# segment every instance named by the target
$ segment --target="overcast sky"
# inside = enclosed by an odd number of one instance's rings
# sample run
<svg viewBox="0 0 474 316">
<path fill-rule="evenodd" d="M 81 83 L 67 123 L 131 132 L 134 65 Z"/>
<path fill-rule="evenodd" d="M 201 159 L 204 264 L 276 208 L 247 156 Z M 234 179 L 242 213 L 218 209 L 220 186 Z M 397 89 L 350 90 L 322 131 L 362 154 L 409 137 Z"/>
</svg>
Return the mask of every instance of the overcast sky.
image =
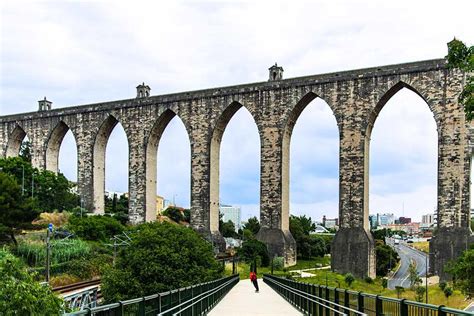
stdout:
<svg viewBox="0 0 474 316">
<path fill-rule="evenodd" d="M 446 43 L 455 36 L 470 44 L 474 42 L 472 16 L 474 1 L 410 1 L 281 1 L 209 2 L 71 1 L 1 1 L 0 115 L 37 110 L 37 100 L 46 96 L 55 108 L 135 97 L 135 86 L 143 81 L 151 87 L 153 95 L 267 80 L 269 66 L 276 62 L 284 67 L 284 78 L 444 57 L 447 52 Z M 412 92 L 402 90 L 389 101 L 376 121 L 372 136 L 370 156 L 370 213 L 391 212 L 420 220 L 422 214 L 433 212 L 436 206 L 437 139 L 435 122 L 426 104 Z M 291 145 L 290 187 L 291 213 L 308 215 L 319 220 L 324 215 L 336 218 L 338 211 L 338 131 L 328 106 L 323 100 L 316 99 L 304 110 L 295 127 Z M 233 117 L 224 134 L 221 150 L 221 203 L 241 205 L 243 218 L 259 214 L 259 140 L 255 124 L 249 112 L 242 108 Z M 158 194 L 185 207 L 189 206 L 190 184 L 190 153 L 188 137 L 180 119 L 174 118 L 166 130 L 159 147 L 158 172 Z M 127 142 L 123 130 L 119 124 L 114 130 L 107 147 L 106 188 L 112 191 L 124 192 L 128 191 Z M 74 139 L 69 132 L 63 143 L 60 155 L 60 168 L 72 181 L 76 179 L 76 152 Z"/>
</svg>

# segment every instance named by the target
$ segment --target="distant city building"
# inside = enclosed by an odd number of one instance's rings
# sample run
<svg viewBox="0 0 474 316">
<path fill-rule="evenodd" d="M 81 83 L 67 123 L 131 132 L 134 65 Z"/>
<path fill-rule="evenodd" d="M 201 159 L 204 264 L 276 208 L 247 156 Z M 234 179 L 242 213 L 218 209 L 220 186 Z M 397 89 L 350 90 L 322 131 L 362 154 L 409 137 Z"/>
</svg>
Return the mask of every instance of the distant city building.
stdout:
<svg viewBox="0 0 474 316">
<path fill-rule="evenodd" d="M 165 201 L 163 197 L 158 195 L 156 197 L 156 211 L 157 215 L 161 214 L 161 213 L 164 209 L 164 201 Z"/>
<path fill-rule="evenodd" d="M 411 223 L 411 218 L 404 217 L 400 217 L 399 220 L 399 224 L 407 224 Z"/>
<path fill-rule="evenodd" d="M 322 225 L 326 228 L 334 228 L 338 227 L 338 218 L 331 219 L 327 218 L 324 214 L 322 221 Z"/>
<path fill-rule="evenodd" d="M 395 222 L 394 214 L 392 213 L 387 213 L 381 214 L 377 213 L 377 224 L 381 226 L 386 226 L 394 224 Z"/>
<path fill-rule="evenodd" d="M 222 220 L 225 222 L 229 221 L 229 220 L 233 222 L 235 226 L 235 230 L 237 231 L 242 228 L 241 219 L 241 208 L 237 206 L 225 205 L 221 205 L 219 208 L 220 213 L 224 214 Z"/>
<path fill-rule="evenodd" d="M 433 213 L 429 214 L 422 215 L 422 220 L 421 224 L 428 226 L 428 227 L 434 225 L 435 223 L 435 214 Z"/>
<path fill-rule="evenodd" d="M 378 225 L 377 219 L 377 215 L 372 215 L 374 214 L 370 215 L 369 214 L 369 218 L 370 228 L 372 229 L 376 229 Z"/>
<path fill-rule="evenodd" d="M 386 226 L 386 228 L 388 228 L 392 230 L 398 230 L 406 232 L 409 235 L 416 235 L 420 233 L 420 223 L 414 222 L 410 222 L 412 223 L 404 224 L 391 224 Z"/>
</svg>

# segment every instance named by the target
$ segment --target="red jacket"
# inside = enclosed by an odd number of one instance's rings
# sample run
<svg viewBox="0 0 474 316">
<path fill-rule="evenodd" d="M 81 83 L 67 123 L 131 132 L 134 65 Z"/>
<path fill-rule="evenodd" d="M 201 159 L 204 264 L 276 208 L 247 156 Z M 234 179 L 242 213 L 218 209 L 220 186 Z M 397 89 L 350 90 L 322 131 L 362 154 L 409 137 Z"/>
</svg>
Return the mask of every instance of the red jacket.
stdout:
<svg viewBox="0 0 474 316">
<path fill-rule="evenodd" d="M 257 276 L 255 272 L 250 272 L 250 280 L 253 281 L 257 279 Z"/>
</svg>

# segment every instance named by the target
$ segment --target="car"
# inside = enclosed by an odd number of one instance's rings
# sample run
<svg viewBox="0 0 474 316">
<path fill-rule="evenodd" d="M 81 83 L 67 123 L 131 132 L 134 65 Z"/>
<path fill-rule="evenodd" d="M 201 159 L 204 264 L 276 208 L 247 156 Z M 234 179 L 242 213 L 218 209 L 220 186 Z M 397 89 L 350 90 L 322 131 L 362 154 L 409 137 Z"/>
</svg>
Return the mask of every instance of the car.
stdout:
<svg viewBox="0 0 474 316">
<path fill-rule="evenodd" d="M 415 242 L 411 239 L 408 239 L 407 242 L 408 243 L 412 243 Z"/>
<path fill-rule="evenodd" d="M 399 245 L 400 243 L 401 242 L 397 239 L 394 240 L 394 245 Z"/>
</svg>

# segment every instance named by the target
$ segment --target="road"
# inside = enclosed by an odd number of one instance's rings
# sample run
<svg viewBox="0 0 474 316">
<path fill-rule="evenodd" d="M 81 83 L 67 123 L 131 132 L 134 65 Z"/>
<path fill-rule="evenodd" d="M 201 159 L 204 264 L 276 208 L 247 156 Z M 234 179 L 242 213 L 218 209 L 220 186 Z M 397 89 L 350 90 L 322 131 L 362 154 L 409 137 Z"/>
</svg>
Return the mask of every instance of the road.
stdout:
<svg viewBox="0 0 474 316">
<path fill-rule="evenodd" d="M 387 243 L 393 247 L 399 255 L 401 260 L 401 264 L 399 268 L 393 276 L 388 282 L 388 288 L 393 289 L 397 286 L 401 286 L 406 288 L 410 287 L 409 275 L 408 268 L 411 261 L 415 261 L 417 269 L 418 275 L 423 278 L 426 274 L 426 268 L 427 256 L 422 252 L 409 247 L 406 243 L 402 242 L 398 245 L 394 245 L 393 240 L 388 238 Z"/>
</svg>

